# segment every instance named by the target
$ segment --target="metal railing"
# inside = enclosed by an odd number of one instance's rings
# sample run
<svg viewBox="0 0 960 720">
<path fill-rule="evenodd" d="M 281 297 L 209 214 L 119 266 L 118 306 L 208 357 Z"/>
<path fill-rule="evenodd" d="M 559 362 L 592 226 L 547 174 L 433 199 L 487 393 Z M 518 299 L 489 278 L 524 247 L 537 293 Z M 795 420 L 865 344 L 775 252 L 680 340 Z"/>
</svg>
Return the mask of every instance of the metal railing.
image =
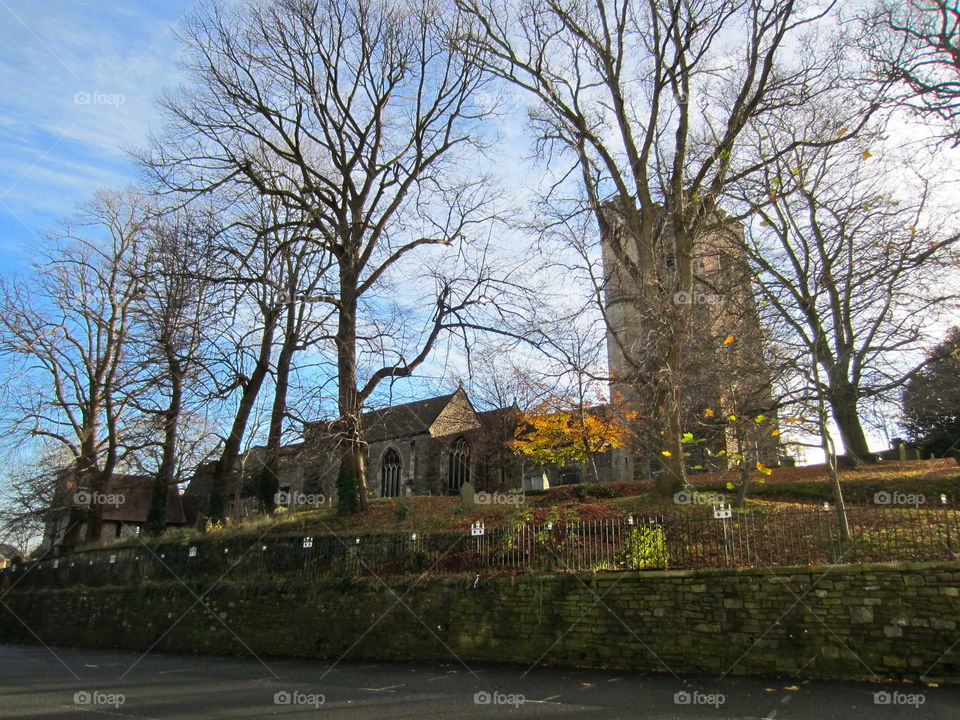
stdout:
<svg viewBox="0 0 960 720">
<path fill-rule="evenodd" d="M 188 543 L 145 543 L 79 551 L 68 555 L 24 563 L 0 572 L 0 589 L 119 585 L 178 578 L 186 582 L 265 580 L 273 578 L 341 578 L 414 574 L 593 571 L 779 566 L 894 561 L 956 560 L 960 551 L 960 511 L 954 508 L 882 508 L 870 506 L 847 508 L 850 540 L 841 540 L 835 509 L 816 509 L 736 513 L 727 518 L 693 512 L 577 522 L 534 524 L 466 533 L 388 533 L 260 538 L 199 539 Z"/>
</svg>

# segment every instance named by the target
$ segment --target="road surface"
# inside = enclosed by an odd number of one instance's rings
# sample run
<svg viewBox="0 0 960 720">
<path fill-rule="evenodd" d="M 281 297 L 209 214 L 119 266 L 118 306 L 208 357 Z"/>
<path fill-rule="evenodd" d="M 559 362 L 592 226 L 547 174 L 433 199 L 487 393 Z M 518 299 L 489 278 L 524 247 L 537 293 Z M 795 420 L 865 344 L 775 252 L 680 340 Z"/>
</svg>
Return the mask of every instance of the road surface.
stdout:
<svg viewBox="0 0 960 720">
<path fill-rule="evenodd" d="M 528 668 L 474 664 L 468 668 L 458 662 L 436 663 L 325 661 L 193 656 L 0 645 L 0 719 L 47 720 L 69 718 L 131 720 L 226 720 L 338 718 L 364 720 L 403 718 L 430 720 L 505 717 L 671 719 L 675 718 L 810 719 L 960 718 L 960 686 L 928 687 L 922 685 L 808 681 L 789 679 L 684 677 L 640 672 Z"/>
</svg>

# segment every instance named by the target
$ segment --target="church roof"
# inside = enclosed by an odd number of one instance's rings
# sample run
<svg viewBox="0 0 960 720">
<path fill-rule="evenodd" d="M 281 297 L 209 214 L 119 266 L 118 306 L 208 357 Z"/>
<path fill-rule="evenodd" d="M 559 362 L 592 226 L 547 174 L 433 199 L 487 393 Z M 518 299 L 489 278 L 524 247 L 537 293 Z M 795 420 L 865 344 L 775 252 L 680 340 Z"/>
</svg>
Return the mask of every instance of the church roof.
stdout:
<svg viewBox="0 0 960 720">
<path fill-rule="evenodd" d="M 112 477 L 107 489 L 108 493 L 123 493 L 125 500 L 124 504 L 114 507 L 106 506 L 101 514 L 104 520 L 132 523 L 145 523 L 148 517 L 154 478 L 151 476 L 116 474 Z M 181 494 L 176 484 L 170 484 L 167 489 L 166 524 L 181 525 L 186 523 Z"/>
<path fill-rule="evenodd" d="M 362 423 L 364 439 L 369 443 L 412 436 L 427 433 L 440 414 L 450 403 L 456 393 L 449 394 L 362 413 Z"/>
<path fill-rule="evenodd" d="M 149 511 L 154 480 L 154 476 L 117 473 L 112 475 L 106 482 L 102 492 L 106 494 L 119 495 L 123 500 L 115 505 L 109 504 L 104 506 L 101 513 L 101 520 L 137 524 L 146 523 Z M 172 525 L 182 525 L 186 523 L 181 494 L 176 484 L 170 484 L 167 489 L 166 523 Z M 75 485 L 60 489 L 57 510 L 63 510 L 73 505 Z"/>
</svg>

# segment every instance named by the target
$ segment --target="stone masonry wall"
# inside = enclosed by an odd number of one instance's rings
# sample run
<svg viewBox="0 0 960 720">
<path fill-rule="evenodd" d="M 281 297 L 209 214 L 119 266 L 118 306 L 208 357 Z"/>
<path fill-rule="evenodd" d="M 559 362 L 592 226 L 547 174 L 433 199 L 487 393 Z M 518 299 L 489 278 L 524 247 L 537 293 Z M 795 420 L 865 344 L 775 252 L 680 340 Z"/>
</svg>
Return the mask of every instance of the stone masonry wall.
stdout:
<svg viewBox="0 0 960 720">
<path fill-rule="evenodd" d="M 160 651 L 248 654 L 238 637 L 257 655 L 337 658 L 355 644 L 346 657 L 361 659 L 451 659 L 451 651 L 465 661 L 489 661 L 550 664 L 673 671 L 678 673 L 792 675 L 800 677 L 923 679 L 932 682 L 960 682 L 960 647 L 957 620 L 960 613 L 960 563 L 918 563 L 858 566 L 526 576 L 342 580 L 244 584 L 222 581 L 203 597 L 207 607 L 195 602 L 209 585 L 170 583 L 118 587 L 8 592 L 0 609 L 0 640 L 61 646 L 146 649 L 156 643 Z"/>
</svg>

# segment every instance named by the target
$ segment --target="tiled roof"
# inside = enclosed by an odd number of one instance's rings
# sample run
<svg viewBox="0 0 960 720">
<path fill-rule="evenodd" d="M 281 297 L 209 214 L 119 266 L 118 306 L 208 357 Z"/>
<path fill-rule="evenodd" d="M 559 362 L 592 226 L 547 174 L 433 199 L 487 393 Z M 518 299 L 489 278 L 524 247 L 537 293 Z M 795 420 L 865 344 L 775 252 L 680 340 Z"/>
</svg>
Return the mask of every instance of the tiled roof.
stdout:
<svg viewBox="0 0 960 720">
<path fill-rule="evenodd" d="M 146 522 L 149 510 L 152 488 L 154 480 L 152 476 L 115 474 L 111 478 L 105 493 L 122 494 L 125 502 L 115 506 L 108 505 L 103 508 L 102 519 L 106 521 L 116 521 L 135 524 Z M 178 488 L 175 484 L 168 487 L 166 524 L 181 525 L 186 523 L 181 496 Z"/>
<path fill-rule="evenodd" d="M 426 433 L 437 418 L 450 402 L 455 393 L 370 411 L 361 415 L 365 442 L 371 443 L 389 439 L 397 439 Z"/>
</svg>

